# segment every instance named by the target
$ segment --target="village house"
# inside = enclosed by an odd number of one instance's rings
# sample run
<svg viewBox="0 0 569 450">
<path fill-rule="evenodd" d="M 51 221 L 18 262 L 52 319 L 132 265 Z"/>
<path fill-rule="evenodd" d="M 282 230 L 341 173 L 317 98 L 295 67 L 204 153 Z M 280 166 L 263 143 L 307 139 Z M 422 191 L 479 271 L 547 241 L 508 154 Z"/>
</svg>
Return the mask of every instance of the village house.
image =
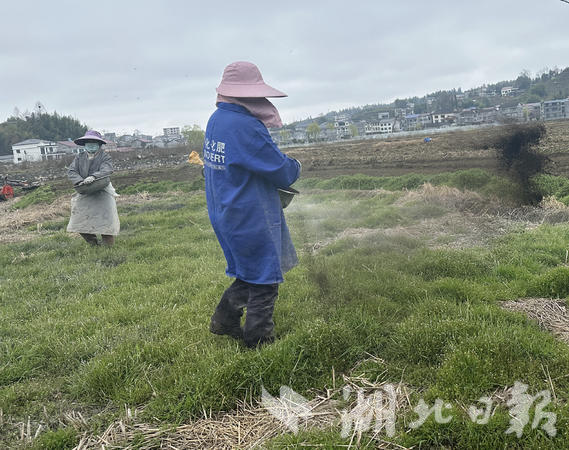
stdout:
<svg viewBox="0 0 569 450">
<path fill-rule="evenodd" d="M 342 139 L 352 137 L 352 134 L 350 128 L 350 123 L 346 115 L 342 115 L 335 117 L 334 127 L 336 131 L 336 135 L 338 139 Z"/>
<path fill-rule="evenodd" d="M 365 135 L 380 134 L 393 133 L 394 119 L 384 119 L 376 122 L 369 123 L 365 125 Z"/>
<path fill-rule="evenodd" d="M 413 108 L 409 108 L 408 107 L 404 108 L 395 108 L 394 113 L 395 117 L 398 118 L 403 118 L 408 115 L 413 114 L 414 114 L 414 112 Z"/>
<path fill-rule="evenodd" d="M 117 147 L 130 147 L 132 142 L 134 141 L 135 137 L 131 135 L 122 135 L 118 137 L 116 141 Z"/>
<path fill-rule="evenodd" d="M 152 139 L 152 145 L 156 148 L 166 148 L 167 144 L 169 141 L 170 140 L 163 135 L 161 136 L 157 136 Z"/>
<path fill-rule="evenodd" d="M 151 143 L 147 144 L 148 146 L 152 146 L 156 148 L 172 148 L 181 147 L 186 144 L 185 139 L 181 136 L 166 136 L 157 136 L 152 139 Z"/>
<path fill-rule="evenodd" d="M 181 136 L 180 129 L 179 127 L 169 127 L 167 128 L 163 128 L 163 135 L 168 138 L 171 137 L 177 137 Z"/>
<path fill-rule="evenodd" d="M 482 108 L 479 110 L 479 114 L 482 119 L 482 123 L 493 123 L 497 122 L 498 118 L 498 111 L 495 107 L 491 107 L 489 108 Z"/>
<path fill-rule="evenodd" d="M 542 102 L 541 107 L 541 119 L 546 121 L 549 120 L 558 120 L 560 119 L 569 118 L 569 98 L 565 99 L 561 99 Z"/>
<path fill-rule="evenodd" d="M 453 118 L 454 120 L 455 114 L 451 113 L 432 113 L 431 115 L 433 124 L 444 124 L 450 122 L 451 122 Z"/>
<path fill-rule="evenodd" d="M 457 120 L 457 124 L 461 126 L 482 124 L 483 118 L 479 111 L 477 107 L 471 107 L 463 110 L 458 114 Z"/>
<path fill-rule="evenodd" d="M 293 143 L 303 143 L 307 141 L 307 139 L 306 126 L 297 126 L 293 131 L 291 135 L 291 139 Z"/>
<path fill-rule="evenodd" d="M 485 84 L 484 86 L 467 91 L 470 98 L 471 97 L 493 97 L 497 95 L 495 90 L 489 90 L 487 86 Z"/>
<path fill-rule="evenodd" d="M 336 130 L 334 126 L 334 122 L 325 122 L 320 125 L 320 134 L 319 139 L 323 141 L 333 141 L 337 139 L 337 134 Z"/>
<path fill-rule="evenodd" d="M 16 164 L 24 162 L 33 162 L 62 158 L 66 153 L 61 153 L 58 149 L 58 144 L 52 141 L 37 139 L 29 139 L 12 145 L 13 161 Z"/>
<path fill-rule="evenodd" d="M 525 121 L 531 121 L 540 120 L 541 116 L 541 103 L 528 103 L 522 105 L 523 115 Z"/>
<path fill-rule="evenodd" d="M 68 140 L 64 141 L 58 141 L 57 143 L 57 147 L 58 153 L 75 154 L 79 153 L 80 149 L 80 147 L 71 140 Z"/>
<path fill-rule="evenodd" d="M 512 86 L 506 86 L 501 89 L 501 96 L 503 97 L 508 96 L 512 96 L 517 94 L 518 88 L 516 88 Z"/>
<path fill-rule="evenodd" d="M 519 105 L 508 107 L 503 107 L 497 106 L 497 110 L 498 118 L 503 121 L 513 121 L 518 122 L 523 120 L 523 109 L 521 104 L 517 104 Z"/>
<path fill-rule="evenodd" d="M 148 148 L 153 146 L 153 139 L 141 138 L 142 137 L 137 137 L 131 141 L 129 146 L 135 149 L 141 149 Z"/>
<path fill-rule="evenodd" d="M 423 129 L 428 125 L 432 124 L 432 119 L 430 114 L 422 113 L 424 114 L 412 114 L 406 115 L 402 121 L 403 130 L 408 131 Z"/>
<path fill-rule="evenodd" d="M 541 103 L 531 103 L 527 104 L 519 104 L 515 106 L 507 107 L 503 107 L 497 106 L 498 116 L 499 120 L 506 121 L 525 122 L 535 120 L 539 120 L 541 115 Z"/>
</svg>

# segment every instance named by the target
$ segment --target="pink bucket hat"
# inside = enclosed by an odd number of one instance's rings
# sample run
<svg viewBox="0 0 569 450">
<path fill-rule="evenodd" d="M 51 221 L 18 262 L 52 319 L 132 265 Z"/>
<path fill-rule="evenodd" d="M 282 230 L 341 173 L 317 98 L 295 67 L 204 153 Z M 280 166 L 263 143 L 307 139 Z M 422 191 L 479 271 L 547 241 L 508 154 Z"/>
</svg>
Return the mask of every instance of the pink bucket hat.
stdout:
<svg viewBox="0 0 569 450">
<path fill-rule="evenodd" d="M 270 86 L 265 83 L 257 66 L 249 62 L 240 61 L 229 64 L 224 70 L 222 80 L 216 91 L 218 94 L 229 97 L 245 98 L 264 97 L 288 97 L 286 94 Z"/>
<path fill-rule="evenodd" d="M 94 141 L 102 143 L 100 144 L 105 144 L 107 143 L 102 137 L 100 133 L 94 130 L 90 130 L 85 133 L 85 135 L 81 137 L 74 140 L 74 143 L 80 146 L 84 145 L 86 141 Z"/>
</svg>

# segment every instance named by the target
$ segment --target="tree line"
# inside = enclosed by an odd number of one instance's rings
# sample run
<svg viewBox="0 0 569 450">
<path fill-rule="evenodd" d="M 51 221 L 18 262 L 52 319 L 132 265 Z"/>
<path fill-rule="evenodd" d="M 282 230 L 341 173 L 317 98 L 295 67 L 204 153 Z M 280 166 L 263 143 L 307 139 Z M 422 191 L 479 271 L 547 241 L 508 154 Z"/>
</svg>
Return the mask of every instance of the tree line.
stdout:
<svg viewBox="0 0 569 450">
<path fill-rule="evenodd" d="M 69 116 L 60 116 L 56 111 L 52 114 L 34 112 L 23 118 L 13 116 L 9 118 L 4 122 L 0 124 L 0 155 L 11 154 L 13 144 L 29 139 L 40 139 L 52 141 L 58 141 L 77 138 L 85 134 L 88 128 L 77 120 Z"/>
</svg>

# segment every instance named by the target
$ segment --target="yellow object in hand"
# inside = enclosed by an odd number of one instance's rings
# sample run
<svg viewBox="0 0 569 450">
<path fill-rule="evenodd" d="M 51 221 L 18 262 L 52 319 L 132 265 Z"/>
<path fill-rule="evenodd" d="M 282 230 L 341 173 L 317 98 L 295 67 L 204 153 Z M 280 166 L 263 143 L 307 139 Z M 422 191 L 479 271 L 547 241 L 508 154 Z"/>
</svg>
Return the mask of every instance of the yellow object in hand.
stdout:
<svg viewBox="0 0 569 450">
<path fill-rule="evenodd" d="M 203 168 L 204 164 L 203 161 L 202 161 L 197 152 L 193 151 L 190 154 L 188 159 L 189 163 L 202 166 Z"/>
</svg>

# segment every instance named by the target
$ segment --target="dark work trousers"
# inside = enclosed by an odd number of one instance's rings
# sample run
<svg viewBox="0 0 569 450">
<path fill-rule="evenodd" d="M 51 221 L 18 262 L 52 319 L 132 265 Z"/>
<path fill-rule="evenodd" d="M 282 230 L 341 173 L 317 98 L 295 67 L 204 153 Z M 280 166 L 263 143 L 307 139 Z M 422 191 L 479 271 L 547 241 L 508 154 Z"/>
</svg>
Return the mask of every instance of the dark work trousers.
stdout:
<svg viewBox="0 0 569 450">
<path fill-rule="evenodd" d="M 212 319 L 228 330 L 240 328 L 240 320 L 243 314 L 243 309 L 246 308 L 246 317 L 243 329 L 243 338 L 247 346 L 254 347 L 261 343 L 273 341 L 273 330 L 274 326 L 273 317 L 274 304 L 278 294 L 278 284 L 263 285 L 250 283 L 236 279 L 228 289 L 223 294 Z"/>
</svg>

